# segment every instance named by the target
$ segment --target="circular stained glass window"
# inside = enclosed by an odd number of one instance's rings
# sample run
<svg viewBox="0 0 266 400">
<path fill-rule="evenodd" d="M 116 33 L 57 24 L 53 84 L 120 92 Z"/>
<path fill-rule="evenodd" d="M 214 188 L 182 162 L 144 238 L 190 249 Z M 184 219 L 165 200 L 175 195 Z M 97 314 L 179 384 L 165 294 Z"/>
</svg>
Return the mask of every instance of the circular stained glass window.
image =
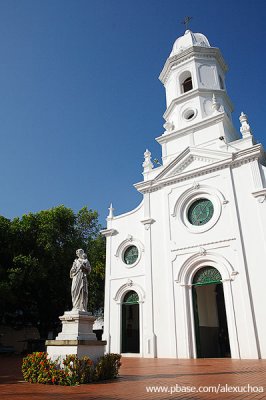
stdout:
<svg viewBox="0 0 266 400">
<path fill-rule="evenodd" d="M 128 265 L 134 264 L 138 258 L 138 248 L 135 246 L 130 246 L 125 250 L 123 258 L 125 263 Z"/>
<path fill-rule="evenodd" d="M 214 208 L 212 203 L 210 200 L 202 198 L 195 201 L 190 207 L 188 211 L 188 219 L 191 224 L 197 226 L 206 224 L 212 217 L 213 216 Z"/>
</svg>

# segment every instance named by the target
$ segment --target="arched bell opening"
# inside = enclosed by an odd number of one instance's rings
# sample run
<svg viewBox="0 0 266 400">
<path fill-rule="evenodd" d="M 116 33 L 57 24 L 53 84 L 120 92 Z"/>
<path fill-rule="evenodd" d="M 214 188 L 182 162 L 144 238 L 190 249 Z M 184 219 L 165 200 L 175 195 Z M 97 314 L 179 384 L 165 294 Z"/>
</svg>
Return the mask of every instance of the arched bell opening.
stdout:
<svg viewBox="0 0 266 400">
<path fill-rule="evenodd" d="M 183 81 L 182 86 L 182 92 L 185 93 L 193 89 L 192 79 L 191 76 L 187 78 Z"/>
<path fill-rule="evenodd" d="M 180 93 L 182 94 L 187 92 L 193 89 L 193 85 L 192 76 L 190 71 L 183 71 L 179 77 Z"/>
</svg>

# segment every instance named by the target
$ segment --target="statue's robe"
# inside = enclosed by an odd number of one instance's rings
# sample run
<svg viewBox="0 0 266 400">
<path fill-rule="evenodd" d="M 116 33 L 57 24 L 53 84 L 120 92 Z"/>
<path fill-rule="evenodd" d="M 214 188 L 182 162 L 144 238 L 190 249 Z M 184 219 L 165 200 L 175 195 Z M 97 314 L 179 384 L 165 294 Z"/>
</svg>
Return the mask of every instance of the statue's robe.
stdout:
<svg viewBox="0 0 266 400">
<path fill-rule="evenodd" d="M 70 271 L 70 278 L 72 278 L 72 285 L 71 290 L 72 298 L 73 310 L 87 311 L 88 295 L 88 288 L 87 275 L 90 271 L 90 265 L 88 261 L 84 262 L 84 260 L 76 259 L 74 262 L 72 267 Z M 82 266 L 86 270 L 82 272 Z"/>
</svg>

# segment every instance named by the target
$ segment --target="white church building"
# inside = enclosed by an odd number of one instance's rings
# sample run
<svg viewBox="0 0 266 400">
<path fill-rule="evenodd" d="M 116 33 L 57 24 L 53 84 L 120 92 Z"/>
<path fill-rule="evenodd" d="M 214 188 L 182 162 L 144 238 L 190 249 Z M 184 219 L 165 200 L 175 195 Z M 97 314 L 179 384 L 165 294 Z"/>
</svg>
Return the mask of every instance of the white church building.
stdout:
<svg viewBox="0 0 266 400">
<path fill-rule="evenodd" d="M 227 66 L 219 49 L 211 46 L 205 35 L 187 30 L 183 36 L 177 39 L 159 77 L 166 90 L 165 132 L 155 140 L 162 146 L 162 163 L 154 166 L 148 149 L 144 153 L 143 180 L 133 186 L 144 196 L 141 204 L 135 209 L 125 214 L 114 216 L 112 205 L 107 220 L 107 228 L 102 232 L 107 238 L 106 266 L 104 336 L 107 341 L 106 351 L 139 357 L 181 358 L 222 357 L 249 359 L 266 358 L 266 292 L 264 278 L 266 267 L 266 179 L 265 156 L 263 147 L 254 140 L 246 115 L 241 112 L 240 121 L 240 135 L 234 128 L 231 117 L 233 106 L 226 90 L 225 79 Z"/>
</svg>

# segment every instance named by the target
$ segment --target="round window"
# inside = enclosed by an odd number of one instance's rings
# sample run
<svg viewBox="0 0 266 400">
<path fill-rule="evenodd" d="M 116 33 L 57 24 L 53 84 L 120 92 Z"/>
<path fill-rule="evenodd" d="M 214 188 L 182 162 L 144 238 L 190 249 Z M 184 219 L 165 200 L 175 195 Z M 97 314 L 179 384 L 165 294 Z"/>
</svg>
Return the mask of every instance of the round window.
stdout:
<svg viewBox="0 0 266 400">
<path fill-rule="evenodd" d="M 123 259 L 126 264 L 129 265 L 133 264 L 137 261 L 139 253 L 138 250 L 139 249 L 135 246 L 131 246 L 127 247 L 124 253 Z"/>
<path fill-rule="evenodd" d="M 193 110 L 188 110 L 190 111 L 186 114 L 185 118 L 188 120 L 192 119 L 193 118 L 195 114 Z"/>
<path fill-rule="evenodd" d="M 210 200 L 203 198 L 197 200 L 189 207 L 188 212 L 188 218 L 189 222 L 193 225 L 197 225 L 197 226 L 206 224 L 212 217 L 214 212 L 214 208 L 212 203 Z"/>
<path fill-rule="evenodd" d="M 193 108 L 189 108 L 184 111 L 182 115 L 184 119 L 188 121 L 192 120 L 196 117 L 197 113 L 197 110 Z"/>
</svg>

